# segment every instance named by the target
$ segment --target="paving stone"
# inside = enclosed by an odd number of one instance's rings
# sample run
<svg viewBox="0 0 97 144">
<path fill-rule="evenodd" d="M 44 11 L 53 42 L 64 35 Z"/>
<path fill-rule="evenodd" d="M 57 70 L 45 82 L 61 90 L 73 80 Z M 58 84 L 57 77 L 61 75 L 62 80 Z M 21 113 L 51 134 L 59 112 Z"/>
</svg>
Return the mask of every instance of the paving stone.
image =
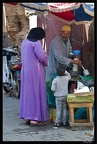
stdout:
<svg viewBox="0 0 97 144">
<path fill-rule="evenodd" d="M 91 132 L 93 131 L 85 127 L 83 129 L 82 127 L 78 128 L 77 127 L 75 131 L 72 131 L 70 127 L 65 127 L 67 128 L 62 127 L 55 129 L 53 128 L 53 124 L 49 122 L 49 115 L 48 113 L 48 118 L 47 125 L 45 126 L 36 127 L 38 126 L 31 127 L 25 124 L 25 121 L 23 119 L 19 119 L 18 112 L 19 114 L 19 99 L 18 99 L 14 97 L 8 97 L 7 94 L 3 94 L 3 141 L 91 141 L 92 139 L 92 137 L 89 137 L 85 135 L 85 132 L 93 133 Z M 49 108 L 48 111 L 49 113 Z"/>
</svg>

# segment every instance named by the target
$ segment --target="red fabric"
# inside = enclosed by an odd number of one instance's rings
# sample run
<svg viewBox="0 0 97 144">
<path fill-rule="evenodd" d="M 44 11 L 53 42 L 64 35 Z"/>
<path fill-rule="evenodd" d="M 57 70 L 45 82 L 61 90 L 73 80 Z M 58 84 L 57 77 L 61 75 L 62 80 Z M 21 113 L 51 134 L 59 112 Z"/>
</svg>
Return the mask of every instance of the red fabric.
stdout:
<svg viewBox="0 0 97 144">
<path fill-rule="evenodd" d="M 19 3 L 17 2 L 5 2 L 5 3 L 13 5 L 17 5 Z"/>
<path fill-rule="evenodd" d="M 71 11 L 65 12 L 58 12 L 60 13 L 52 12 L 51 11 L 49 12 L 60 18 L 64 19 L 68 21 L 72 21 L 74 19 L 74 15 Z"/>
<path fill-rule="evenodd" d="M 70 22 L 71 21 L 74 20 L 74 15 L 70 9 L 70 8 L 77 6 L 79 3 L 76 2 L 76 3 L 51 3 L 49 5 L 51 8 L 54 8 L 51 10 L 49 12 L 60 18 L 64 19 L 65 20 Z M 65 12 L 61 12 L 62 9 L 66 9 L 67 10 L 68 9 L 68 11 L 65 11 Z M 53 11 L 55 11 L 54 13 Z M 58 9 L 58 11 L 57 10 Z M 59 8 L 59 9 L 58 8 Z M 59 11 L 59 12 L 58 12 Z"/>
</svg>

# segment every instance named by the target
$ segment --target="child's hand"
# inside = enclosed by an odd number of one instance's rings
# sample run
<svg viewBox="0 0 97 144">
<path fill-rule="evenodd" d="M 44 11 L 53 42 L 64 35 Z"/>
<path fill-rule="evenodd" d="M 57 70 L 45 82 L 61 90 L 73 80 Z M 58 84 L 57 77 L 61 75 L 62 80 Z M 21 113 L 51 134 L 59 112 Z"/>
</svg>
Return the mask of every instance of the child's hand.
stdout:
<svg viewBox="0 0 97 144">
<path fill-rule="evenodd" d="M 68 74 L 68 73 L 65 69 L 65 73 L 63 74 Z"/>
</svg>

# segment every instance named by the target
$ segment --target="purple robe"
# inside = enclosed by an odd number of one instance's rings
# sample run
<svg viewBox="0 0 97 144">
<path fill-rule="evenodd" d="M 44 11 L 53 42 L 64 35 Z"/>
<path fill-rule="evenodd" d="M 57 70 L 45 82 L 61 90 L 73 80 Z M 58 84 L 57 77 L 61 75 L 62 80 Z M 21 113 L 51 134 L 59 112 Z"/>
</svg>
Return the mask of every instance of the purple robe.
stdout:
<svg viewBox="0 0 97 144">
<path fill-rule="evenodd" d="M 30 40 L 26 39 L 22 42 L 21 47 L 21 58 L 22 62 L 21 77 L 21 84 L 20 101 L 20 108 L 19 117 L 24 119 L 29 120 L 46 121 L 47 119 L 47 105 L 46 88 L 45 72 L 45 68 L 48 64 L 48 56 L 44 50 L 43 50 L 41 42 L 39 40 L 36 42 L 28 41 Z"/>
</svg>

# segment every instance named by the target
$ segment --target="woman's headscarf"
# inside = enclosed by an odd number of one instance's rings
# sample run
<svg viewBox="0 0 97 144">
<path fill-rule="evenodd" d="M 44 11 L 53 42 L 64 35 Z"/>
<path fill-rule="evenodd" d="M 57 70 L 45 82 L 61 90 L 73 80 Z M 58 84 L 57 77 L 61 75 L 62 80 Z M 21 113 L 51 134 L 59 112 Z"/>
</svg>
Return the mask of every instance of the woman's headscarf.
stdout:
<svg viewBox="0 0 97 144">
<path fill-rule="evenodd" d="M 45 36 L 45 32 L 44 29 L 43 29 L 40 27 L 35 27 L 37 28 L 32 28 L 29 33 L 27 37 L 27 39 L 34 42 L 38 40 L 42 40 Z"/>
</svg>

